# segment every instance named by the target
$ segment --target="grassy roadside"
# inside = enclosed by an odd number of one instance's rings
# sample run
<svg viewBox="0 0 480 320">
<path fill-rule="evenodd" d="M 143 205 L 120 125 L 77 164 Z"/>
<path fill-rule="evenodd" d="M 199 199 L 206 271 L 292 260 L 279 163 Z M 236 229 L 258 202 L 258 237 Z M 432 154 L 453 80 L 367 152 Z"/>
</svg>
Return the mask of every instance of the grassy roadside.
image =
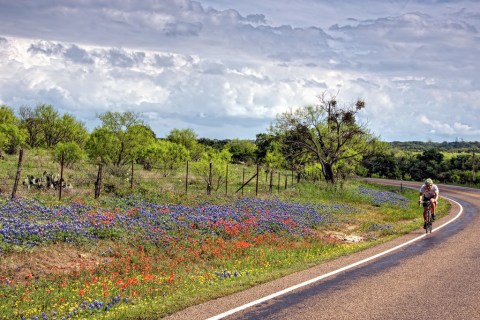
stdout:
<svg viewBox="0 0 480 320">
<path fill-rule="evenodd" d="M 352 180 L 341 189 L 321 184 L 300 184 L 277 197 L 268 197 L 247 200 L 233 197 L 187 197 L 168 200 L 164 194 L 160 199 L 153 195 L 143 198 L 110 199 L 95 203 L 83 203 L 78 199 L 65 199 L 63 203 L 48 203 L 44 201 L 16 201 L 0 200 L 3 231 L 0 246 L 3 252 L 0 268 L 0 319 L 38 318 L 59 319 L 68 317 L 84 319 L 157 319 L 189 306 L 222 296 L 379 244 L 417 229 L 421 226 L 421 210 L 416 203 L 417 192 L 407 189 L 402 192 L 396 187 L 382 187 Z M 9 219 L 17 219 L 17 233 L 6 233 Z M 448 212 L 449 202 L 440 201 L 438 212 L 440 217 Z"/>
</svg>

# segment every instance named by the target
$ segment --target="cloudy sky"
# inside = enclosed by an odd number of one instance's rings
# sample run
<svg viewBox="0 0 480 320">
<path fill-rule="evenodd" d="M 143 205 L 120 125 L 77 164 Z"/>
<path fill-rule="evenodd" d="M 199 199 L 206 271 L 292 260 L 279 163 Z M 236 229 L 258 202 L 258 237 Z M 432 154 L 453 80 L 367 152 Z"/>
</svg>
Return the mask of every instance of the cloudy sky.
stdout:
<svg viewBox="0 0 480 320">
<path fill-rule="evenodd" d="M 164 137 L 173 129 L 192 129 L 201 137 L 216 139 L 255 139 L 256 134 L 265 133 L 277 114 L 290 109 L 316 103 L 323 92 L 338 93 L 338 100 L 347 105 L 360 98 L 368 104 L 359 117 L 383 141 L 429 141 L 480 140 L 480 3 L 476 0 L 338 0 L 199 0 L 0 0 L 0 104 L 5 104 L 17 111 L 20 106 L 34 107 L 40 103 L 51 104 L 60 114 L 67 113 L 84 122 L 89 130 L 100 124 L 97 115 L 109 111 L 137 111 L 159 137 Z"/>
</svg>

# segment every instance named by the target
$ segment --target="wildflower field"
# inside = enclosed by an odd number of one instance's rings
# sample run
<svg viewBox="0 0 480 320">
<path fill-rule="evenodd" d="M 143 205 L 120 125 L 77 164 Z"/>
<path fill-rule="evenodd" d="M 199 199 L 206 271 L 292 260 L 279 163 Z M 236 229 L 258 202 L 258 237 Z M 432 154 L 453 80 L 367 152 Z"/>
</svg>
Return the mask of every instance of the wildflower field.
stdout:
<svg viewBox="0 0 480 320">
<path fill-rule="evenodd" d="M 184 196 L 169 203 L 134 196 L 108 199 L 87 203 L 80 199 L 65 199 L 60 203 L 49 203 L 38 197 L 34 199 L 14 199 L 0 198 L 0 319 L 158 319 L 185 307 L 237 291 L 379 243 L 419 228 L 421 212 L 415 201 L 417 192 L 408 190 L 385 189 L 359 182 L 350 182 L 340 190 L 300 184 L 283 198 L 214 198 Z M 448 212 L 448 203 L 440 201 L 439 216 Z M 354 242 L 345 241 L 345 237 L 353 234 L 362 240 Z"/>
</svg>

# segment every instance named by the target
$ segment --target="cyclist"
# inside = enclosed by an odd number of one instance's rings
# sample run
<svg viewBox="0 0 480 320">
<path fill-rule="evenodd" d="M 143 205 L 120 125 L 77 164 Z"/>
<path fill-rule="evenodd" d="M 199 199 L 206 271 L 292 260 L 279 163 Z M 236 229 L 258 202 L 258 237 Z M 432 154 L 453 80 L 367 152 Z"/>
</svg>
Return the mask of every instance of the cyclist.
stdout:
<svg viewBox="0 0 480 320">
<path fill-rule="evenodd" d="M 432 208 L 432 220 L 435 220 L 436 205 L 438 201 L 439 194 L 439 190 L 437 186 L 433 183 L 432 179 L 428 178 L 421 187 L 419 193 L 419 205 L 423 201 L 430 201 L 430 204 Z M 424 221 L 426 220 L 427 214 L 427 203 L 423 203 L 423 207 L 424 207 L 423 213 Z M 424 222 L 424 230 L 426 227 L 426 222 Z"/>
</svg>

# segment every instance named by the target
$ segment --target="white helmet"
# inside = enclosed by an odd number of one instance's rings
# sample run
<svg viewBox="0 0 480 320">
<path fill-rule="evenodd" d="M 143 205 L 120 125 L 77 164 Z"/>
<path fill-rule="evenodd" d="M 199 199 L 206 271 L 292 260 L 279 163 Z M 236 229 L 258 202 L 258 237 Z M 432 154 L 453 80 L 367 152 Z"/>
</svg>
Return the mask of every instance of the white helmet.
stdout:
<svg viewBox="0 0 480 320">
<path fill-rule="evenodd" d="M 425 180 L 425 185 L 428 186 L 432 186 L 433 184 L 433 183 L 432 179 L 429 178 Z"/>
</svg>

